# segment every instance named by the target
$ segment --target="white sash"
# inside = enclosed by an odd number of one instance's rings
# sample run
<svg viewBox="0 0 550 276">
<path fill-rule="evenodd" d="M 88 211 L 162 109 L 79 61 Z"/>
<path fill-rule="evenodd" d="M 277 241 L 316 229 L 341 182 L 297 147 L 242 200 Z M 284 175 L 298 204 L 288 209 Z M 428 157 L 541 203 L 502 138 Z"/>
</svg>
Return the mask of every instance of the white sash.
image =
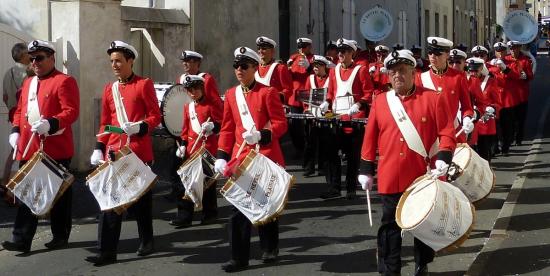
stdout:
<svg viewBox="0 0 550 276">
<path fill-rule="evenodd" d="M 431 71 L 428 71 L 421 73 L 421 79 L 423 86 L 423 87 L 436 91 L 440 92 L 442 91 L 438 91 L 435 87 L 435 85 L 431 77 L 430 72 Z"/>
<path fill-rule="evenodd" d="M 27 121 L 31 124 L 41 119 L 41 115 L 40 113 L 37 93 L 38 87 L 38 78 L 39 77 L 35 76 L 31 79 L 31 81 L 28 93 L 27 112 Z"/>
<path fill-rule="evenodd" d="M 340 74 L 341 62 L 335 67 L 336 87 L 337 87 L 336 96 L 333 102 L 333 109 L 334 113 L 339 114 L 345 114 L 354 103 L 354 100 L 352 88 L 354 80 L 361 66 L 362 65 L 357 65 L 353 70 L 347 81 L 343 81 Z"/>
<path fill-rule="evenodd" d="M 190 104 L 189 102 L 189 107 L 188 112 L 189 110 L 189 115 L 191 123 L 192 130 L 197 134 L 200 134 L 201 130 L 201 125 L 198 119 L 198 116 L 195 110 L 195 104 L 196 103 L 192 102 Z"/>
<path fill-rule="evenodd" d="M 190 74 L 185 73 L 181 75 L 179 81 L 180 84 L 184 84 L 185 82 L 186 75 L 187 76 Z M 206 73 L 203 72 L 201 73 L 198 74 L 198 76 L 202 77 L 203 79 L 206 74 Z"/>
<path fill-rule="evenodd" d="M 490 75 L 486 75 L 482 83 L 481 84 L 481 91 L 483 92 L 485 89 L 488 82 L 489 76 Z"/>
<path fill-rule="evenodd" d="M 129 121 L 127 117 L 127 115 L 122 99 L 123 99 L 120 94 L 118 87 L 119 82 L 117 81 L 112 84 L 112 94 L 116 113 L 119 124 L 121 126 L 125 123 Z"/>
<path fill-rule="evenodd" d="M 315 75 L 311 74 L 309 78 L 310 84 L 311 89 L 317 89 L 317 86 L 315 80 Z M 331 79 L 327 78 L 323 86 L 323 88 L 328 88 L 329 82 L 329 80 Z"/>
<path fill-rule="evenodd" d="M 243 127 L 248 131 L 251 131 L 255 125 L 247 104 L 243 93 L 242 88 L 239 84 L 235 89 L 235 93 L 236 101 L 238 107 L 239 113 Z"/>
<path fill-rule="evenodd" d="M 387 101 L 392 115 L 400 131 L 403 136 L 405 141 L 410 149 L 425 158 L 428 157 L 432 157 L 437 152 L 439 144 L 437 139 L 433 144 L 428 155 L 417 130 L 410 119 L 401 102 L 399 98 L 396 94 L 394 90 L 386 92 Z"/>
<path fill-rule="evenodd" d="M 271 86 L 270 83 L 271 78 L 275 68 L 276 67 L 278 63 L 274 62 L 270 65 L 270 66 L 265 76 L 263 77 L 262 78 L 259 74 L 259 70 L 258 69 L 255 73 L 255 80 L 267 86 Z"/>
</svg>

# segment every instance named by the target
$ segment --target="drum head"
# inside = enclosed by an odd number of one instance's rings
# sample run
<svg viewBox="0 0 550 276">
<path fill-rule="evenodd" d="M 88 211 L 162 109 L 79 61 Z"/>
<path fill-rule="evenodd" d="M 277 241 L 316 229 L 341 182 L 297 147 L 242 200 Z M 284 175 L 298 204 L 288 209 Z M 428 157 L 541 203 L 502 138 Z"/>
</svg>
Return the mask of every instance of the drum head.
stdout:
<svg viewBox="0 0 550 276">
<path fill-rule="evenodd" d="M 397 219 L 401 222 L 400 226 L 405 229 L 413 228 L 427 217 L 431 211 L 434 205 L 437 192 L 437 181 L 429 178 L 423 178 L 421 179 L 417 179 L 413 184 L 419 181 L 418 185 L 409 193 L 402 205 L 397 207 L 400 209 L 400 218 Z"/>
<path fill-rule="evenodd" d="M 467 166 L 471 157 L 471 149 L 469 146 L 465 145 L 458 145 L 455 150 L 452 162 L 459 166 L 461 169 L 465 169 Z"/>
<path fill-rule="evenodd" d="M 171 86 L 167 88 L 162 96 L 162 100 L 160 104 L 160 109 L 162 117 L 161 124 L 169 133 L 175 137 L 180 137 L 182 131 L 183 123 L 183 109 L 185 104 L 192 102 L 192 100 L 185 90 L 182 84 L 177 84 Z M 157 97 L 159 96 L 159 92 L 157 92 Z"/>
</svg>

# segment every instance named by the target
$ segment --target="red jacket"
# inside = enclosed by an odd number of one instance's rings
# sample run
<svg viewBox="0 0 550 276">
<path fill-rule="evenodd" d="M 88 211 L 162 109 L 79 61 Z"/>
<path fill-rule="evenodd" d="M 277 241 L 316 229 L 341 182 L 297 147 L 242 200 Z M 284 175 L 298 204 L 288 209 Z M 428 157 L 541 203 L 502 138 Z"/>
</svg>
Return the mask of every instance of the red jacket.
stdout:
<svg viewBox="0 0 550 276">
<path fill-rule="evenodd" d="M 360 102 L 362 106 L 360 112 L 352 116 L 354 118 L 364 118 L 368 115 L 366 114 L 367 106 L 371 104 L 374 91 L 374 89 L 367 67 L 362 65 L 354 64 L 348 68 L 342 68 L 340 63 L 329 73 L 329 86 L 327 94 L 327 101 L 332 104 L 336 97 L 338 87 L 336 79 L 336 75 L 339 67 L 340 76 L 343 81 L 347 81 L 351 75 L 356 66 L 361 66 L 352 84 L 352 91 L 355 103 Z M 343 120 L 349 120 L 349 116 L 345 115 L 340 118 Z"/>
<path fill-rule="evenodd" d="M 52 73 L 38 81 L 38 89 L 37 94 L 40 113 L 44 119 L 50 120 L 50 133 L 54 133 L 58 130 L 65 129 L 62 134 L 51 136 L 47 136 L 44 141 L 44 151 L 55 160 L 71 158 L 74 154 L 73 136 L 71 125 L 77 120 L 79 113 L 79 90 L 75 79 L 54 69 Z M 32 134 L 31 127 L 26 118 L 29 92 L 32 77 L 26 79 L 23 83 L 21 89 L 21 95 L 14 114 L 13 126 L 15 131 L 20 133 L 20 138 L 17 145 L 17 160 L 28 160 L 39 148 L 40 144 L 38 138 L 34 138 L 25 157 L 21 157 Z M 56 131 L 54 121 L 58 121 L 58 127 Z"/>
<path fill-rule="evenodd" d="M 391 86 L 388 74 L 380 72 L 380 69 L 385 66 L 384 65 L 383 63 L 375 62 L 368 65 L 369 74 L 371 77 L 374 89 L 374 94 L 375 96 L 384 92 L 386 92 L 390 90 L 389 86 Z M 371 69 L 370 69 L 373 65 L 376 69 L 374 73 L 370 73 Z"/>
<path fill-rule="evenodd" d="M 354 58 L 354 60 L 357 64 L 366 66 L 376 61 L 376 52 L 373 50 L 367 49 L 365 50 L 359 51 Z M 336 60 L 335 64 L 337 62 Z"/>
<path fill-rule="evenodd" d="M 190 103 L 195 105 L 195 110 L 200 124 L 205 123 L 209 117 L 211 122 L 215 124 L 214 133 L 207 137 L 205 147 L 211 154 L 215 154 L 218 146 L 218 134 L 221 124 L 223 113 L 223 103 L 221 102 L 214 101 L 204 96 L 201 101 L 197 103 L 194 102 Z M 194 131 L 192 127 L 189 112 L 189 104 L 184 104 L 183 110 L 184 108 L 183 119 L 183 124 L 181 137 L 184 145 L 186 145 L 186 152 L 188 157 L 190 156 L 201 147 L 203 141 L 199 141 L 192 153 L 191 150 L 199 135 L 199 134 Z"/>
<path fill-rule="evenodd" d="M 301 106 L 301 104 L 296 98 L 296 92 L 300 90 L 304 90 L 307 79 L 310 73 L 311 73 L 314 56 L 313 54 L 307 55 L 305 57 L 311 66 L 305 68 L 299 65 L 299 61 L 304 57 L 298 53 L 294 53 L 289 59 L 287 63 L 289 66 L 289 70 L 292 78 L 293 88 L 293 92 L 288 101 L 289 106 Z"/>
<path fill-rule="evenodd" d="M 516 91 L 516 101 L 515 105 L 523 103 L 528 101 L 529 91 L 529 83 L 533 78 L 532 63 L 530 58 L 520 53 L 519 57 L 516 60 L 512 55 L 508 55 L 504 57 L 504 62 L 513 73 L 508 75 L 506 79 L 506 88 L 512 91 Z M 523 70 L 527 76 L 527 79 L 521 79 L 520 75 Z"/>
<path fill-rule="evenodd" d="M 269 78 L 269 83 L 263 85 L 274 87 L 277 92 L 281 93 L 284 98 L 284 103 L 288 103 L 289 100 L 293 93 L 293 83 L 291 75 L 286 65 L 278 63 L 276 64 L 270 79 Z M 260 78 L 265 78 L 273 62 L 267 65 L 260 65 L 257 72 Z"/>
<path fill-rule="evenodd" d="M 327 82 L 329 78 L 328 79 L 330 69 L 325 78 L 321 78 L 315 75 L 316 74 L 311 74 L 308 78 L 305 88 L 307 90 L 319 88 L 323 88 Z M 303 104 L 304 110 L 308 110 L 309 109 L 309 105 L 307 104 Z M 312 87 L 311 79 L 313 75 L 313 78 L 314 84 Z"/>
<path fill-rule="evenodd" d="M 213 76 L 208 73 L 199 73 L 196 75 L 203 74 L 204 74 L 203 77 L 205 81 L 204 82 L 205 95 L 210 101 L 215 103 L 215 105 L 219 105 L 223 106 L 223 102 L 220 96 L 218 87 L 216 82 Z M 181 75 L 179 79 L 178 77 L 177 83 L 182 84 L 181 81 Z M 182 74 L 185 75 L 187 74 Z"/>
<path fill-rule="evenodd" d="M 361 153 L 362 160 L 372 163 L 376 160 L 377 150 L 379 155 L 378 162 L 378 192 L 382 194 L 402 193 L 415 179 L 427 172 L 427 163 L 421 155 L 409 149 L 390 111 L 386 94 L 382 94 L 376 98 L 371 108 L 366 127 Z M 445 99 L 434 91 L 417 86 L 415 92 L 410 96 L 403 99 L 402 104 L 410 119 L 415 126 L 428 153 L 435 141 L 439 137 L 439 152 L 445 152 L 450 159 L 456 146 L 455 131 L 452 123 L 447 115 L 448 110 Z"/>
<path fill-rule="evenodd" d="M 486 104 L 485 106 L 490 106 L 496 109 L 495 115 L 496 113 L 497 115 L 500 109 L 500 105 L 498 96 L 499 92 L 499 88 L 497 84 L 497 80 L 491 74 L 484 89 L 481 94 Z M 475 129 L 479 135 L 496 135 L 496 123 L 494 118 L 484 122 L 480 121 L 482 120 L 477 121 Z M 480 78 L 476 77 L 470 77 L 469 82 L 472 86 L 477 86 L 481 88 L 481 84 L 484 78 L 484 76 Z M 485 107 L 478 107 L 479 112 L 480 110 L 481 116 L 485 113 Z"/>
<path fill-rule="evenodd" d="M 460 105 L 461 117 L 463 118 L 467 116 L 473 117 L 473 110 L 471 102 L 471 95 L 468 89 L 468 83 L 465 74 L 452 68 L 448 67 L 444 73 L 440 75 L 435 74 L 432 69 L 422 74 L 429 74 L 435 86 L 436 90 L 442 94 L 449 108 L 447 114 L 450 120 L 454 121 L 454 125 L 458 132 L 461 128 L 456 117 Z M 428 85 L 422 83 L 421 74 L 416 74 L 416 78 L 415 82 L 416 86 L 421 86 L 425 87 Z M 465 142 L 466 138 L 464 134 L 459 136 L 458 142 Z"/>
<path fill-rule="evenodd" d="M 144 162 L 149 162 L 153 161 L 153 155 L 152 140 L 149 134 L 160 122 L 161 117 L 155 90 L 152 80 L 135 75 L 128 83 L 123 84 L 119 84 L 119 89 L 127 115 L 129 122 L 135 122 L 142 121 L 147 124 L 148 133 L 141 135 L 137 134 L 130 136 L 130 149 Z M 112 83 L 108 83 L 104 88 L 102 100 L 102 109 L 99 133 L 102 133 L 106 125 L 120 127 L 117 117 L 112 92 Z M 118 151 L 127 142 L 127 135 L 111 134 L 98 136 L 97 141 L 106 146 L 106 150 Z"/>
<path fill-rule="evenodd" d="M 279 95 L 273 88 L 264 86 L 256 81 L 254 87 L 244 96 L 258 131 L 262 131 L 264 128 L 270 130 L 271 142 L 260 146 L 260 152 L 264 155 L 280 165 L 285 166 L 284 159 L 279 142 L 280 137 L 287 131 L 287 122 Z M 219 135 L 218 146 L 218 157 L 228 159 L 228 157 L 235 158 L 239 148 L 242 143 L 246 143 L 241 135 L 246 131 L 242 124 L 239 111 L 237 105 L 235 94 L 236 86 L 226 91 L 224 105 L 222 125 Z M 241 162 L 251 149 L 255 149 L 255 145 L 252 146 L 246 145 L 240 156 L 237 156 Z M 270 127 L 267 123 L 270 122 Z"/>
</svg>

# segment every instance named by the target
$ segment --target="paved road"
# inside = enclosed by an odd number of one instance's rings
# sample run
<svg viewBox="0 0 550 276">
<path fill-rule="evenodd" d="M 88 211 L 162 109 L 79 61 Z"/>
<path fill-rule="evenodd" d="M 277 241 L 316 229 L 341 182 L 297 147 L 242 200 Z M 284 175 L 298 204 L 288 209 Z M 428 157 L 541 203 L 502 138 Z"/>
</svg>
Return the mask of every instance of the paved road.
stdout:
<svg viewBox="0 0 550 276">
<path fill-rule="evenodd" d="M 97 225 L 95 221 L 97 206 L 81 180 L 75 185 L 74 210 L 74 225 L 70 242 L 70 248 L 56 251 L 47 251 L 43 244 L 51 238 L 47 223 L 42 221 L 30 255 L 22 256 L 0 249 L 0 274 L 13 275 L 147 275 L 171 275 L 175 274 L 194 275 L 204 274 L 213 275 L 223 275 L 219 266 L 230 258 L 226 225 L 230 209 L 225 200 L 219 198 L 220 218 L 216 223 L 204 226 L 198 225 L 182 230 L 175 230 L 166 222 L 175 212 L 173 204 L 162 195 L 168 194 L 168 187 L 164 182 L 155 187 L 154 208 L 155 245 L 158 252 L 142 259 L 134 254 L 138 245 L 136 223 L 131 220 L 124 221 L 119 250 L 119 263 L 98 269 L 85 262 L 84 258 L 96 252 Z M 258 260 L 261 254 L 256 234 L 253 239 L 250 269 L 237 275 L 295 275 L 376 274 L 375 237 L 380 218 L 380 206 L 377 194 L 373 194 L 374 227 L 368 227 L 365 196 L 361 193 L 355 200 L 338 199 L 323 201 L 317 197 L 326 188 L 322 177 L 304 178 L 298 161 L 289 161 L 288 170 L 297 176 L 297 182 L 291 191 L 288 205 L 281 219 L 280 260 L 277 264 L 265 265 Z M 513 148 L 509 157 L 498 157 L 493 163 L 497 177 L 496 187 L 491 195 L 477 207 L 475 225 L 469 239 L 456 251 L 438 255 L 429 270 L 435 275 L 464 275 L 474 261 L 488 267 L 498 266 L 495 258 L 484 258 L 490 261 L 482 262 L 480 256 L 489 256 L 483 250 L 486 243 L 494 240 L 489 238 L 502 207 L 532 147 L 532 143 Z M 0 239 L 6 239 L 10 236 L 14 212 L 12 208 L 0 207 Z M 403 275 L 411 275 L 414 265 L 412 254 L 412 237 L 405 234 L 403 254 Z M 530 106 L 530 118 L 536 118 L 528 128 L 531 136 L 535 135 L 537 123 L 544 105 L 541 97 Z M 541 216 L 543 220 L 533 220 L 534 216 L 523 216 L 521 220 L 508 225 L 534 225 L 532 231 L 544 228 L 548 218 L 547 213 Z M 546 256 L 545 247 L 528 246 L 516 251 L 516 255 L 529 256 L 531 248 L 541 257 Z M 548 196 L 548 190 L 535 190 L 529 195 L 519 197 L 530 199 L 534 193 L 539 201 Z M 539 84 L 535 84 L 532 98 L 545 92 Z M 472 270 L 471 275 L 486 275 L 491 273 L 477 273 Z M 548 265 L 542 261 L 536 261 L 539 266 Z M 534 164 L 543 167 L 545 162 Z M 509 273 L 502 271 L 497 275 Z"/>
</svg>

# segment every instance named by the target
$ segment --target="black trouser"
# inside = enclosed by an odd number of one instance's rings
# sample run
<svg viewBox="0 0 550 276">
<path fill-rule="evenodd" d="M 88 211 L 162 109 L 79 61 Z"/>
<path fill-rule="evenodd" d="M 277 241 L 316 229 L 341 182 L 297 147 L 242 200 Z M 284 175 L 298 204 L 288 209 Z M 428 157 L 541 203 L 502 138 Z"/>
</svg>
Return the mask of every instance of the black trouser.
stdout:
<svg viewBox="0 0 550 276">
<path fill-rule="evenodd" d="M 305 122 L 306 136 L 306 141 L 304 151 L 304 170 L 307 172 L 315 172 L 315 164 L 318 156 L 319 160 L 319 170 L 322 170 L 322 163 L 320 151 L 318 150 L 319 146 L 319 142 L 320 130 L 313 121 L 310 120 Z"/>
<path fill-rule="evenodd" d="M 516 131 L 515 140 L 516 144 L 521 144 L 522 140 L 523 142 L 524 134 L 525 122 L 527 115 L 528 102 L 523 102 L 515 107 L 516 127 Z"/>
<path fill-rule="evenodd" d="M 54 239 L 63 239 L 68 240 L 69 238 L 72 226 L 72 187 L 71 185 L 56 202 L 51 209 L 50 214 L 51 231 Z M 14 224 L 13 235 L 13 242 L 30 246 L 37 229 L 38 219 L 24 203 L 19 202 L 17 213 Z M 54 160 L 58 163 L 62 165 L 66 168 L 70 166 L 71 158 L 68 159 Z M 20 161 L 20 168 L 27 162 L 25 161 Z"/>
<path fill-rule="evenodd" d="M 329 185 L 329 190 L 340 191 L 341 189 L 341 161 L 338 155 L 338 151 L 340 148 L 346 156 L 347 160 L 346 177 L 346 190 L 349 192 L 353 192 L 356 190 L 361 148 L 364 134 L 364 129 L 354 129 L 352 133 L 346 133 L 342 130 L 337 132 L 334 139 L 335 143 L 327 147 L 328 155 L 327 157 L 328 161 L 328 166 L 326 178 L 327 182 Z"/>
<path fill-rule="evenodd" d="M 395 220 L 395 216 L 397 205 L 402 193 L 396 194 L 380 194 L 382 205 L 382 214 L 381 225 L 378 231 L 377 239 L 378 257 L 378 272 L 386 275 L 399 274 L 401 269 L 401 248 L 402 244 L 401 229 L 397 224 Z M 414 257 L 416 266 L 424 266 L 433 261 L 435 254 L 434 250 L 418 239 L 414 238 Z"/>
<path fill-rule="evenodd" d="M 101 253 L 116 253 L 120 236 L 122 220 L 122 216 L 113 211 L 101 212 L 98 228 L 99 249 Z M 152 191 L 148 191 L 136 202 L 127 210 L 135 216 L 137 222 L 139 239 L 141 245 L 146 245 L 153 241 L 152 205 Z"/>
<path fill-rule="evenodd" d="M 303 120 L 290 120 L 289 122 L 288 129 L 291 140 L 296 152 L 296 156 L 300 155 L 303 151 L 305 144 L 305 139 L 304 124 Z M 303 114 L 303 107 L 297 107 L 291 106 L 290 109 L 291 113 L 296 113 Z"/>
<path fill-rule="evenodd" d="M 492 155 L 492 150 L 494 146 L 494 144 L 496 140 L 496 135 L 479 135 L 478 138 L 477 147 L 476 151 L 480 156 L 481 157 L 489 162 L 491 161 Z"/>
<path fill-rule="evenodd" d="M 230 243 L 232 255 L 232 259 L 242 263 L 248 263 L 250 256 L 250 252 L 251 224 L 250 220 L 237 209 L 233 208 L 234 212 L 230 218 L 230 225 L 229 229 Z M 279 221 L 277 219 L 273 221 L 263 225 L 258 226 L 258 233 L 260 241 L 260 246 L 263 252 L 271 252 L 278 248 L 279 238 Z"/>
<path fill-rule="evenodd" d="M 515 128 L 516 116 L 515 111 L 515 107 L 505 108 L 501 109 L 500 114 L 500 123 L 502 134 L 502 153 L 508 153 L 513 140 L 516 129 Z"/>
</svg>

